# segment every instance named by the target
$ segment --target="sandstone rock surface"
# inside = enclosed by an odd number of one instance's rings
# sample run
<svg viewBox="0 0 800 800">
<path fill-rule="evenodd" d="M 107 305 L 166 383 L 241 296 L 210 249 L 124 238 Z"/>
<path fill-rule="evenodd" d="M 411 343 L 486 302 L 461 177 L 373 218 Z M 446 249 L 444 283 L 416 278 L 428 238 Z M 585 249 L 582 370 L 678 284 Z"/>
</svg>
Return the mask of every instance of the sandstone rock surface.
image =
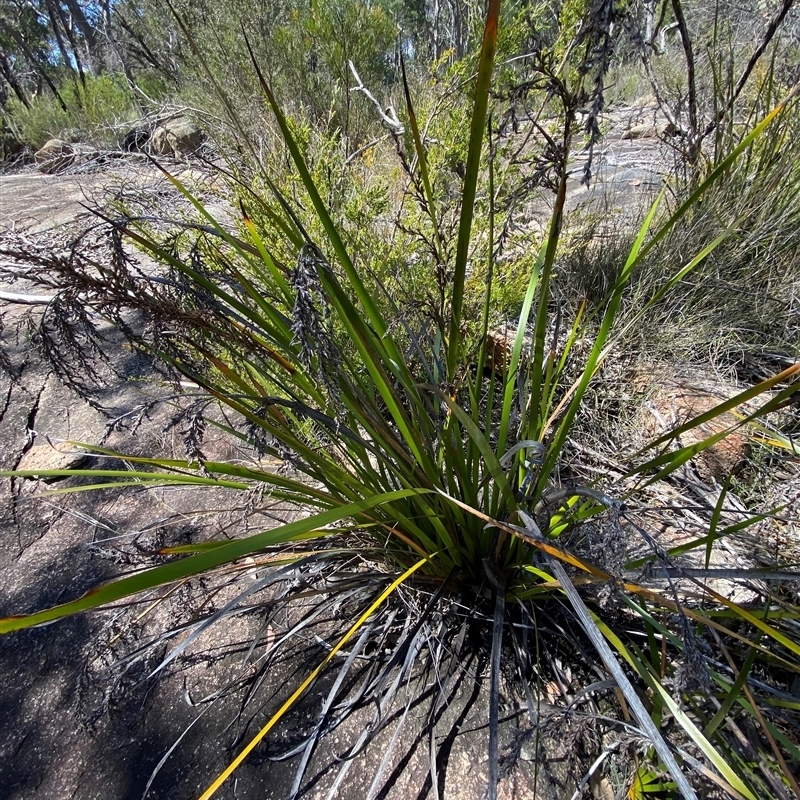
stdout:
<svg viewBox="0 0 800 800">
<path fill-rule="evenodd" d="M 154 131 L 150 140 L 151 150 L 155 155 L 170 156 L 177 158 L 197 151 L 202 144 L 205 138 L 203 131 L 192 121 L 183 116 L 163 121 Z"/>
<path fill-rule="evenodd" d="M 98 153 L 95 149 L 89 146 L 77 143 L 70 143 L 60 139 L 49 139 L 34 156 L 35 162 L 39 171 L 46 173 L 58 173 L 70 167 L 86 163 L 97 157 Z"/>
<path fill-rule="evenodd" d="M 660 138 L 674 136 L 679 132 L 672 123 L 667 121 L 661 121 L 653 123 L 646 123 L 634 125 L 620 137 L 624 140 L 633 140 L 645 138 Z"/>
</svg>

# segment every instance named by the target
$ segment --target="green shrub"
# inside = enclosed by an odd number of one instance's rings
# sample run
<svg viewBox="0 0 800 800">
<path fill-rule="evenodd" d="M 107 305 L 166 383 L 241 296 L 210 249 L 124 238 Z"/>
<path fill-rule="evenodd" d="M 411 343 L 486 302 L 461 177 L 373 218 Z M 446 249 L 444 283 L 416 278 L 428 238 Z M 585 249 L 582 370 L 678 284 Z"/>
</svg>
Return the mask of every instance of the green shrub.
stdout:
<svg viewBox="0 0 800 800">
<path fill-rule="evenodd" d="M 85 86 L 70 82 L 62 86 L 60 93 L 68 111 L 63 109 L 56 98 L 50 93 L 41 94 L 33 100 L 28 109 L 15 99 L 9 101 L 8 112 L 20 133 L 21 139 L 30 150 L 36 151 L 50 138 L 59 138 L 87 143 L 102 147 L 115 147 L 120 133 L 120 124 L 137 117 L 141 113 L 134 96 L 121 75 L 101 75 L 87 77 Z"/>
<path fill-rule="evenodd" d="M 17 128 L 22 142 L 31 150 L 38 150 L 48 139 L 60 137 L 65 131 L 69 130 L 72 124 L 72 117 L 70 113 L 63 110 L 55 98 L 50 95 L 43 95 L 36 98 L 31 104 L 30 108 L 25 107 L 15 99 L 10 100 L 8 105 L 9 113 Z"/>
</svg>

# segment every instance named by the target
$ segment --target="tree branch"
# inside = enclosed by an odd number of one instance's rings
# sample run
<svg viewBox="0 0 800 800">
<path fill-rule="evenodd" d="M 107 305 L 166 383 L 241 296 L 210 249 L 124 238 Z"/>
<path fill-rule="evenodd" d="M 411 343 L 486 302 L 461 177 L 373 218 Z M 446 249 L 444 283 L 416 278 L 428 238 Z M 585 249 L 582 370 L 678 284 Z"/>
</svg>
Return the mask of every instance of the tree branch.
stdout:
<svg viewBox="0 0 800 800">
<path fill-rule="evenodd" d="M 17 293 L 9 292 L 0 290 L 0 300 L 12 303 L 27 305 L 48 305 L 54 298 L 53 296 L 29 294 Z"/>
<path fill-rule="evenodd" d="M 689 157 L 692 163 L 696 162 L 699 151 L 698 122 L 698 112 L 695 67 L 695 62 L 689 33 L 680 0 L 672 0 L 672 5 L 680 33 L 686 61 L 687 71 L 688 97 L 689 125 Z"/>
<path fill-rule="evenodd" d="M 753 53 L 738 81 L 727 106 L 719 111 L 715 119 L 710 122 L 703 131 L 701 139 L 707 137 L 724 119 L 731 111 L 737 99 L 747 82 L 753 70 L 773 38 L 785 17 L 794 4 L 794 0 L 784 0 L 782 7 L 768 25 L 761 42 Z"/>
<path fill-rule="evenodd" d="M 354 66 L 353 61 L 348 61 L 348 64 L 357 84 L 356 86 L 351 88 L 350 91 L 360 91 L 371 101 L 377 110 L 381 119 L 388 128 L 394 133 L 401 136 L 405 130 L 401 122 L 400 122 L 394 109 L 390 106 L 384 110 L 378 101 L 364 85 Z"/>
</svg>

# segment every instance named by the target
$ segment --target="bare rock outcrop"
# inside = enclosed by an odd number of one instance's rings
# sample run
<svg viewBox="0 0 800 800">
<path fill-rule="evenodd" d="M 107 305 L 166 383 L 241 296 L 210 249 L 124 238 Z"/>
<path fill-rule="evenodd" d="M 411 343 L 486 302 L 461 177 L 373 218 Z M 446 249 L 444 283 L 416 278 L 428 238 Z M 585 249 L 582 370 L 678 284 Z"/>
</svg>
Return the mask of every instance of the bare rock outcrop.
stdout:
<svg viewBox="0 0 800 800">
<path fill-rule="evenodd" d="M 650 438 L 656 438 L 709 411 L 738 393 L 740 389 L 724 380 L 690 373 L 682 374 L 641 376 L 640 381 L 648 380 L 650 386 L 641 428 Z M 729 474 L 738 472 L 746 463 L 751 452 L 750 437 L 744 428 L 732 431 L 724 438 L 698 453 L 691 461 L 700 479 L 707 482 L 714 480 L 723 481 Z M 735 413 L 727 412 L 681 434 L 676 446 L 688 446 L 696 444 L 735 425 L 739 420 Z"/>
<path fill-rule="evenodd" d="M 67 142 L 63 140 L 54 138 L 47 141 L 40 150 L 36 152 L 34 158 L 38 170 L 45 173 L 57 173 L 92 160 L 98 156 L 98 152 L 93 148 L 87 145 Z"/>
<path fill-rule="evenodd" d="M 663 138 L 676 136 L 679 132 L 673 123 L 666 121 L 660 121 L 635 125 L 621 135 L 622 140 L 633 140 L 647 138 Z"/>
<path fill-rule="evenodd" d="M 197 151 L 205 139 L 205 135 L 196 123 L 184 117 L 177 117 L 162 122 L 154 131 L 150 139 L 150 144 L 152 151 L 155 155 L 168 156 L 179 158 Z"/>
</svg>

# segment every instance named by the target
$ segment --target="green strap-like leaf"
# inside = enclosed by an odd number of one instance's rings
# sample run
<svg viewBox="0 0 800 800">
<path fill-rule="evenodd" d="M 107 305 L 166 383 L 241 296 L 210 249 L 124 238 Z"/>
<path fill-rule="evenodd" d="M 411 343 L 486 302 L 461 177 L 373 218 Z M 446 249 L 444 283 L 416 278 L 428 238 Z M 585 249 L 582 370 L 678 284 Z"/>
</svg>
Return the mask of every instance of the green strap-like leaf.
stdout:
<svg viewBox="0 0 800 800">
<path fill-rule="evenodd" d="M 75 600 L 45 610 L 22 616 L 14 616 L 0 619 L 0 633 L 7 633 L 45 623 L 111 603 L 149 589 L 210 570 L 271 546 L 302 537 L 306 539 L 311 532 L 320 537 L 327 535 L 323 527 L 349 516 L 356 516 L 381 504 L 415 496 L 426 490 L 405 489 L 381 494 L 339 508 L 333 509 L 242 539 L 233 541 L 219 548 L 155 567 L 137 574 L 117 580 L 94 589 Z"/>
<path fill-rule="evenodd" d="M 427 209 L 433 227 L 437 258 L 440 263 L 444 263 L 444 249 L 441 237 L 428 170 L 427 159 L 409 89 L 404 60 L 401 50 L 401 64 L 402 78 L 408 116 L 424 191 Z"/>
<path fill-rule="evenodd" d="M 266 81 L 245 34 L 245 41 L 262 90 L 275 117 L 286 145 L 305 188 L 311 200 L 318 218 L 324 229 L 339 262 L 345 271 L 349 284 L 355 292 L 369 319 L 379 336 L 383 337 L 387 331 L 387 326 L 371 295 L 363 283 L 354 265 L 334 223 L 318 191 L 298 145 L 283 113 Z M 392 355 L 399 360 L 399 352 Z"/>
<path fill-rule="evenodd" d="M 451 297 L 451 315 L 449 339 L 447 345 L 447 380 L 451 383 L 455 375 L 461 348 L 461 320 L 466 273 L 477 184 L 486 116 L 496 48 L 501 0 L 489 0 L 475 92 L 465 175 L 461 201 L 461 209 Z"/>
<path fill-rule="evenodd" d="M 704 735 L 664 688 L 660 682 L 653 677 L 644 663 L 634 658 L 630 651 L 615 633 L 594 615 L 596 625 L 606 638 L 623 657 L 638 673 L 651 689 L 663 702 L 684 730 L 732 787 L 749 800 L 757 800 L 752 792 L 732 769 L 726 760 Z"/>
<path fill-rule="evenodd" d="M 762 382 L 741 392 L 732 398 L 717 405 L 713 408 L 693 418 L 679 427 L 669 432 L 650 444 L 644 449 L 650 449 L 658 446 L 716 418 L 729 411 L 771 390 L 778 384 L 800 376 L 800 362 Z M 800 381 L 784 390 L 781 394 L 781 399 L 786 399 L 795 393 L 800 392 Z M 648 467 L 642 467 L 638 471 Z"/>
<path fill-rule="evenodd" d="M 429 390 L 436 393 L 447 405 L 451 412 L 456 416 L 478 448 L 484 461 L 485 468 L 491 475 L 505 501 L 506 507 L 510 510 L 514 510 L 516 506 L 514 494 L 503 469 L 489 442 L 483 433 L 466 412 L 441 390 L 432 386 L 424 386 Z"/>
</svg>

